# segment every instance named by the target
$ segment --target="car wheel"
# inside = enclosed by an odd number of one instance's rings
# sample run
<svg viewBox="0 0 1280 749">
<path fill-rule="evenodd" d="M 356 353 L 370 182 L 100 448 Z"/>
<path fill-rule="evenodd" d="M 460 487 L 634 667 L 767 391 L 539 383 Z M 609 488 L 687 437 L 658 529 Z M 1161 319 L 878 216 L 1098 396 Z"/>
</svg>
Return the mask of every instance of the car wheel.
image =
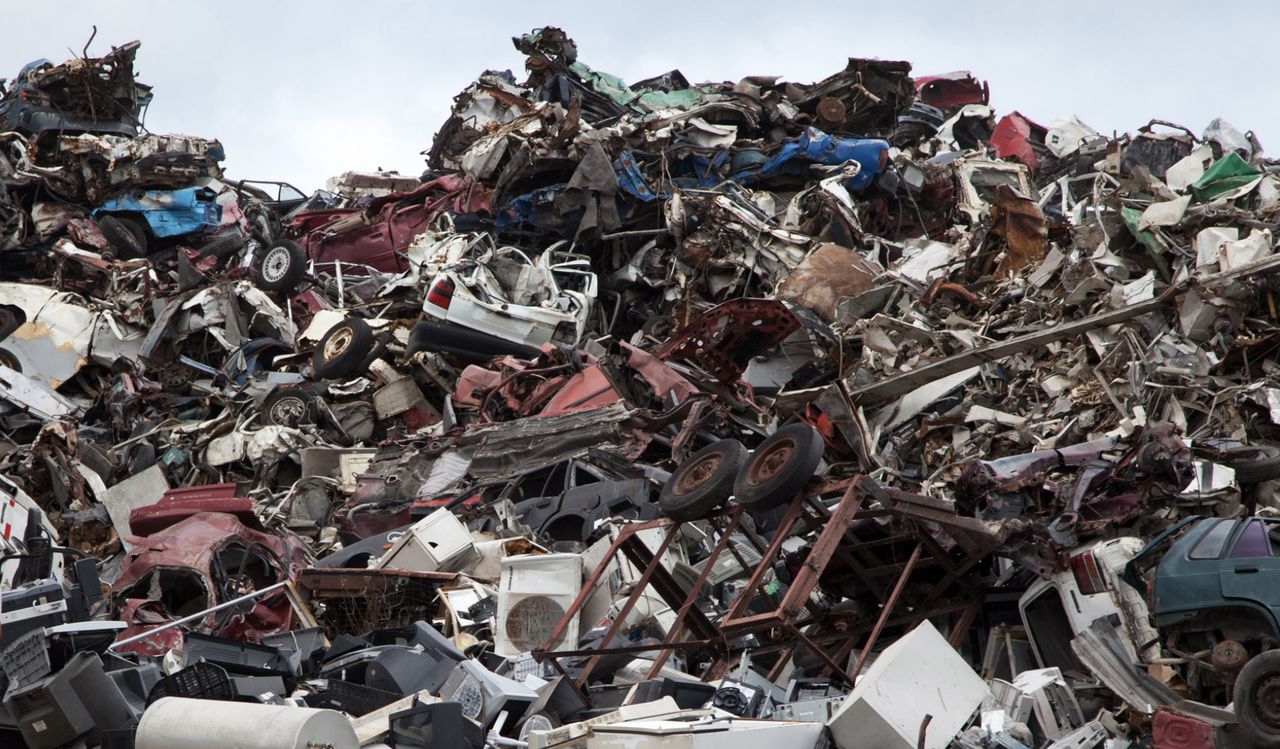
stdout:
<svg viewBox="0 0 1280 749">
<path fill-rule="evenodd" d="M 1274 479 L 1280 478 L 1280 456 L 1277 456 L 1258 460 L 1226 463 L 1232 469 L 1238 482 L 1242 484 L 1255 484 Z"/>
<path fill-rule="evenodd" d="M 384 333 L 376 336 L 372 349 L 368 354 L 357 366 L 356 371 L 361 372 L 366 372 L 373 361 L 380 358 L 386 354 L 391 336 L 390 333 Z"/>
<path fill-rule="evenodd" d="M 0 364 L 22 375 L 21 364 L 13 353 L 0 347 Z"/>
<path fill-rule="evenodd" d="M 306 253 L 297 243 L 287 240 L 278 240 L 259 255 L 256 271 L 256 280 L 258 286 L 268 291 L 286 293 L 293 291 L 304 276 L 306 261 Z"/>
<path fill-rule="evenodd" d="M 705 515 L 727 500 L 732 492 L 735 478 L 748 458 L 747 449 L 737 439 L 724 439 L 711 444 L 696 452 L 680 465 L 663 487 L 657 503 L 662 512 L 671 519 L 683 522 Z"/>
<path fill-rule="evenodd" d="M 1237 676 L 1234 689 L 1234 704 L 1237 721 L 1249 735 L 1249 744 L 1254 747 L 1280 747 L 1280 650 L 1271 650 L 1262 653 L 1250 660 Z"/>
<path fill-rule="evenodd" d="M 734 487 L 734 495 L 739 503 L 754 511 L 767 511 L 791 501 L 808 483 L 821 461 L 825 447 L 822 436 L 806 423 L 793 423 L 779 429 L 757 448 L 737 476 Z"/>
<path fill-rule="evenodd" d="M 129 217 L 112 215 L 104 215 L 95 220 L 103 235 L 116 250 L 118 258 L 125 259 L 134 259 L 145 258 L 148 253 L 147 231 L 143 225 L 135 219 Z"/>
<path fill-rule="evenodd" d="M 320 340 L 313 354 L 313 369 L 317 377 L 324 379 L 336 379 L 356 373 L 361 363 L 374 348 L 374 334 L 366 322 L 361 318 L 349 317 L 341 323 L 330 329 Z"/>
<path fill-rule="evenodd" d="M 272 425 L 294 428 L 304 423 L 311 423 L 314 419 L 314 409 L 313 398 L 308 391 L 300 388 L 278 388 L 269 394 L 263 401 L 259 422 L 264 425 Z"/>
</svg>

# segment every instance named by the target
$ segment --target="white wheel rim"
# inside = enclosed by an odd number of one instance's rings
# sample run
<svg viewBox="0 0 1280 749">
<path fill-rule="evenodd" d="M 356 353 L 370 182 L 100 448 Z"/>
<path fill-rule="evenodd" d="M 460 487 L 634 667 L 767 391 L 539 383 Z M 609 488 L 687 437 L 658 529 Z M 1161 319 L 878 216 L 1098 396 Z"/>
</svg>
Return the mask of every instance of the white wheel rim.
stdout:
<svg viewBox="0 0 1280 749">
<path fill-rule="evenodd" d="M 281 246 L 277 246 L 268 251 L 263 261 L 262 268 L 263 278 L 269 282 L 274 283 L 279 281 L 285 276 L 290 265 L 290 254 L 287 248 Z"/>
</svg>

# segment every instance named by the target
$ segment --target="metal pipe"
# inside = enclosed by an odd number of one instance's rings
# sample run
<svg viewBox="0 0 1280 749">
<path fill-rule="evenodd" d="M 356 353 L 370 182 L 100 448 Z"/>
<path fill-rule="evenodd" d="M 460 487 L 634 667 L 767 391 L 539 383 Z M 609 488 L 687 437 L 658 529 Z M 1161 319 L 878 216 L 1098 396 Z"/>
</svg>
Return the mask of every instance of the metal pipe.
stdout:
<svg viewBox="0 0 1280 749">
<path fill-rule="evenodd" d="M 345 310 L 346 306 L 345 305 L 344 286 L 342 270 L 342 263 L 339 259 L 335 264 L 336 279 L 338 296 L 338 307 Z"/>
</svg>

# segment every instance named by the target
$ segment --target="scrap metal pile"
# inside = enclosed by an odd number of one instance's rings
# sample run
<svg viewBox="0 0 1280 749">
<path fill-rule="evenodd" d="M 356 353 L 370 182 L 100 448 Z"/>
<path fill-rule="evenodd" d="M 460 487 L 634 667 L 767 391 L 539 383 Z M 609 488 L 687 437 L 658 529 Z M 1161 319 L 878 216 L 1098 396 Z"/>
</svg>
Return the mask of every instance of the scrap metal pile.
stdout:
<svg viewBox="0 0 1280 749">
<path fill-rule="evenodd" d="M 1045 125 L 991 109 L 987 85 L 967 72 L 915 77 L 909 62 L 856 59 L 817 84 L 761 76 L 693 85 L 677 70 L 631 84 L 585 65 L 565 32 L 547 27 L 514 39 L 525 72 L 487 71 L 456 97 L 420 177 L 349 171 L 310 196 L 286 183 L 230 179 L 218 140 L 148 133 L 140 123 L 153 93 L 133 78 L 136 41 L 101 57 L 26 65 L 0 98 L 0 478 L 4 550 L 0 640 L 5 736 L 26 746 L 209 747 L 720 747 L 739 740 L 797 749 L 1280 746 L 1280 583 L 1280 254 L 1280 171 L 1253 136 L 1216 119 L 1200 134 L 1156 119 L 1135 133 L 1106 137 L 1072 116 Z"/>
</svg>

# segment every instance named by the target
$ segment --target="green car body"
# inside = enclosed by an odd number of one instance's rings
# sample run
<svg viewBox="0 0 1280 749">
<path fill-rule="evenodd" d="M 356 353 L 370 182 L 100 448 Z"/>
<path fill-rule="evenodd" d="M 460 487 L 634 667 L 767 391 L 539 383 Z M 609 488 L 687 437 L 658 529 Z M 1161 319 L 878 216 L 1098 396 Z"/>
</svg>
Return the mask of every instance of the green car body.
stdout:
<svg viewBox="0 0 1280 749">
<path fill-rule="evenodd" d="M 1280 641 L 1280 518 L 1245 517 L 1241 518 L 1188 518 L 1154 539 L 1130 563 L 1124 579 L 1140 586 L 1141 576 L 1137 569 L 1143 559 L 1175 537 L 1160 559 L 1148 590 L 1154 624 L 1162 632 L 1221 632 L 1232 639 Z"/>
</svg>

